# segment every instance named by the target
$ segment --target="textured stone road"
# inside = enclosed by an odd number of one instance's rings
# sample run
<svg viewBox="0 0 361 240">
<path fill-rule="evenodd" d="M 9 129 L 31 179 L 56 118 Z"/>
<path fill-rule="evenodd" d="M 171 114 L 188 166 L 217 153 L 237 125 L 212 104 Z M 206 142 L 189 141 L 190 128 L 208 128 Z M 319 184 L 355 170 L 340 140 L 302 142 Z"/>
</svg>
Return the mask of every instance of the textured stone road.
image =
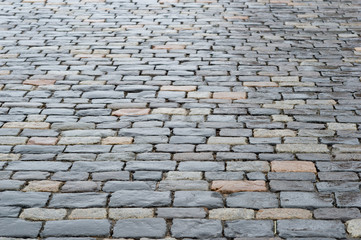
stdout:
<svg viewBox="0 0 361 240">
<path fill-rule="evenodd" d="M 50 0 L 5 0 L 0 5 L 0 239 L 47 239 L 51 240 L 130 239 L 166 239 L 312 240 L 361 239 L 361 144 L 361 0 Z"/>
</svg>

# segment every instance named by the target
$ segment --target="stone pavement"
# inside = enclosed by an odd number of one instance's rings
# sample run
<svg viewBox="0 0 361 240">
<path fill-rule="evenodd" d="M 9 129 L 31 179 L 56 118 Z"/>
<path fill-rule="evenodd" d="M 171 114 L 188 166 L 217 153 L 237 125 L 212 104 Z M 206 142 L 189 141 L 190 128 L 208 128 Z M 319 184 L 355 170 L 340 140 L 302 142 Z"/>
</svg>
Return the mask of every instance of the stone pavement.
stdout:
<svg viewBox="0 0 361 240">
<path fill-rule="evenodd" d="M 163 239 L 312 240 L 361 239 L 361 194 L 360 190 L 361 160 L 361 0 L 63 0 L 4 0 L 0 5 L 0 239 L 92 240 L 97 239 Z"/>
</svg>

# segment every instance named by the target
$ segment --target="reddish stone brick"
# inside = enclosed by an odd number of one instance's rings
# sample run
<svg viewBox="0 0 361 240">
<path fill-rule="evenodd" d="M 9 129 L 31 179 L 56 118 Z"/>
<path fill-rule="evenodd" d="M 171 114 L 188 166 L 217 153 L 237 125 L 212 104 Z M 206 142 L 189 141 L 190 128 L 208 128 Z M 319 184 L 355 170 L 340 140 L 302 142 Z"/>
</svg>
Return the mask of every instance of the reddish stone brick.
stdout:
<svg viewBox="0 0 361 240">
<path fill-rule="evenodd" d="M 271 171 L 276 172 L 311 172 L 316 173 L 317 171 L 313 162 L 303 161 L 272 161 L 271 164 Z"/>
<path fill-rule="evenodd" d="M 54 85 L 56 81 L 57 80 L 25 80 L 23 83 L 23 84 L 28 85 L 40 86 L 43 85 Z"/>
<path fill-rule="evenodd" d="M 231 100 L 246 99 L 246 92 L 217 92 L 213 93 L 213 98 L 216 99 L 227 99 Z"/>
<path fill-rule="evenodd" d="M 267 189 L 265 181 L 258 180 L 256 181 L 226 181 L 220 180 L 222 181 L 213 181 L 211 186 L 211 190 L 223 193 L 230 193 L 246 191 L 255 192 L 267 191 Z"/>
<path fill-rule="evenodd" d="M 113 112 L 112 115 L 117 116 L 135 115 L 146 115 L 150 113 L 150 109 L 120 109 L 118 110 Z"/>
<path fill-rule="evenodd" d="M 275 208 L 273 209 L 261 209 L 257 212 L 256 217 L 256 219 L 311 219 L 312 217 L 312 212 L 308 210 L 302 209 L 282 208 Z"/>
<path fill-rule="evenodd" d="M 58 139 L 59 138 L 49 137 L 33 137 L 31 138 L 30 138 L 27 144 L 30 145 L 55 145 L 57 143 Z"/>
</svg>

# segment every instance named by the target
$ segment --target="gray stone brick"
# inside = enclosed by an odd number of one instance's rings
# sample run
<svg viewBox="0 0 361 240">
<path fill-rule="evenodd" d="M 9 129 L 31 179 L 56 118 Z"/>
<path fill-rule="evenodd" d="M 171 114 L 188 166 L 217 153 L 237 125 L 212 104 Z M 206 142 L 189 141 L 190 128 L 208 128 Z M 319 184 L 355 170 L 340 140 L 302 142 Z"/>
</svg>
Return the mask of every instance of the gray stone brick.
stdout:
<svg viewBox="0 0 361 240">
<path fill-rule="evenodd" d="M 19 207 L 0 207 L 0 218 L 16 218 L 18 217 L 21 210 L 21 208 Z"/>
<path fill-rule="evenodd" d="M 68 170 L 68 169 L 71 165 L 71 163 L 61 162 L 40 161 L 39 161 L 15 161 L 9 163 L 6 169 L 8 170 L 21 171 L 45 171 L 54 172 Z"/>
<path fill-rule="evenodd" d="M 225 169 L 225 164 L 222 162 L 216 162 L 202 161 L 196 162 L 198 161 L 189 161 L 185 162 L 180 162 L 178 168 L 179 171 L 224 171 Z"/>
<path fill-rule="evenodd" d="M 107 203 L 107 200 L 108 194 L 98 193 L 58 193 L 54 194 L 49 204 L 49 207 L 58 208 L 79 208 L 100 207 L 105 207 Z"/>
<path fill-rule="evenodd" d="M 14 147 L 14 151 L 15 153 L 28 154 L 35 154 L 52 153 L 60 153 L 66 148 L 63 146 L 48 146 L 32 145 L 34 146 L 28 145 L 18 145 Z"/>
<path fill-rule="evenodd" d="M 357 192 L 345 192 L 341 193 L 335 193 L 336 202 L 338 207 L 360 207 L 361 205 L 361 193 Z"/>
<path fill-rule="evenodd" d="M 281 192 L 280 195 L 281 206 L 287 208 L 310 208 L 308 209 L 323 207 L 332 207 L 333 205 L 333 201 L 332 197 L 328 194 L 322 194 L 310 192 Z M 304 199 L 301 202 L 300 199 Z"/>
<path fill-rule="evenodd" d="M 163 238 L 166 234 L 167 229 L 165 220 L 157 218 L 148 218 L 144 219 L 132 219 L 118 220 L 114 227 L 113 237 L 126 237 L 137 238 L 141 237 L 156 238 Z"/>
<path fill-rule="evenodd" d="M 50 195 L 49 193 L 26 192 L 25 192 L 5 191 L 4 192 L 0 192 L 0 206 L 6 206 L 25 207 L 44 207 L 46 204 Z"/>
<path fill-rule="evenodd" d="M 80 172 L 96 172 L 115 171 L 121 171 L 125 163 L 121 162 L 106 161 L 100 162 L 90 162 L 80 161 L 74 163 L 71 169 L 71 171 Z"/>
<path fill-rule="evenodd" d="M 180 238 L 188 237 L 202 239 L 213 238 L 222 236 L 222 229 L 221 220 L 195 219 L 174 219 L 173 224 L 171 228 L 171 233 L 173 237 Z"/>
<path fill-rule="evenodd" d="M 278 203 L 278 199 L 276 194 L 272 193 L 259 193 L 255 192 L 255 193 L 246 192 L 244 193 L 236 193 L 230 194 L 227 198 L 226 202 L 228 207 L 233 207 L 252 208 L 256 209 L 269 208 L 277 208 L 279 204 Z"/>
<path fill-rule="evenodd" d="M 340 208 L 342 209 L 336 208 L 320 208 L 314 210 L 314 217 L 317 219 L 327 219 L 334 220 L 339 219 L 343 221 L 354 219 L 361 218 L 361 214 L 359 209 L 355 208 Z"/>
<path fill-rule="evenodd" d="M 227 237 L 272 237 L 274 236 L 273 229 L 273 222 L 270 220 L 236 220 L 234 221 L 227 221 L 225 222 L 224 231 L 224 235 Z M 256 231 L 254 230 L 257 229 Z"/>
<path fill-rule="evenodd" d="M 32 222 L 19 219 L 9 218 L 1 218 L 0 221 L 0 236 L 5 237 L 17 237 L 32 238 L 30 237 L 36 238 L 38 235 L 42 226 L 42 222 Z"/>
<path fill-rule="evenodd" d="M 176 162 L 174 161 L 130 161 L 132 162 L 127 162 L 125 169 L 125 170 L 130 171 L 143 171 L 141 170 L 148 171 L 170 171 L 175 170 L 176 166 Z"/>
<path fill-rule="evenodd" d="M 328 237 L 342 238 L 346 237 L 345 228 L 344 224 L 340 221 L 332 220 L 326 221 L 328 220 L 312 220 L 294 219 L 292 220 L 278 220 L 277 222 L 278 230 L 280 237 Z"/>
<path fill-rule="evenodd" d="M 151 207 L 170 206 L 171 200 L 170 192 L 159 192 L 143 190 L 122 190 L 116 192 L 111 195 L 109 206 L 114 207 L 125 207 L 123 206 L 132 207 Z"/>
<path fill-rule="evenodd" d="M 176 191 L 174 197 L 174 203 L 173 203 L 175 207 L 201 207 L 214 208 L 223 207 L 223 200 L 222 195 L 216 192 L 202 191 Z"/>
<path fill-rule="evenodd" d="M 155 188 L 155 183 L 152 184 L 151 182 L 135 181 L 130 182 L 128 181 L 109 181 L 105 183 L 103 187 L 103 191 L 108 192 L 113 192 L 121 190 L 154 190 Z"/>
<path fill-rule="evenodd" d="M 202 208 L 158 208 L 157 211 L 157 216 L 160 218 L 172 219 L 173 218 L 204 218 L 206 217 L 206 213 L 204 209 Z"/>
<path fill-rule="evenodd" d="M 57 237 L 72 237 L 93 236 L 100 237 L 109 236 L 110 232 L 110 224 L 108 220 L 91 220 L 85 219 L 83 220 L 69 220 L 51 221 L 47 221 L 45 224 L 44 229 L 41 234 L 41 236 L 46 237 L 52 236 Z"/>
</svg>

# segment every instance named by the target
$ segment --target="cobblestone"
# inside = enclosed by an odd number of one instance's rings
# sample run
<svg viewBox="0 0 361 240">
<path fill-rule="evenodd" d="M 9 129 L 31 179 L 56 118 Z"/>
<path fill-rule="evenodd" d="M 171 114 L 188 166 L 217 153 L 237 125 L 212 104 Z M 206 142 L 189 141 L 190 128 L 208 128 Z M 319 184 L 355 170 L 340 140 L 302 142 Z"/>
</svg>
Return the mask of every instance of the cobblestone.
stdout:
<svg viewBox="0 0 361 240">
<path fill-rule="evenodd" d="M 285 0 L 50 0 L 13 0 L 0 3 L 0 185 L 0 239 L 45 239 L 49 240 L 142 239 L 326 240 L 359 238 L 361 157 L 361 92 L 360 2 L 347 0 L 319 1 Z"/>
</svg>

